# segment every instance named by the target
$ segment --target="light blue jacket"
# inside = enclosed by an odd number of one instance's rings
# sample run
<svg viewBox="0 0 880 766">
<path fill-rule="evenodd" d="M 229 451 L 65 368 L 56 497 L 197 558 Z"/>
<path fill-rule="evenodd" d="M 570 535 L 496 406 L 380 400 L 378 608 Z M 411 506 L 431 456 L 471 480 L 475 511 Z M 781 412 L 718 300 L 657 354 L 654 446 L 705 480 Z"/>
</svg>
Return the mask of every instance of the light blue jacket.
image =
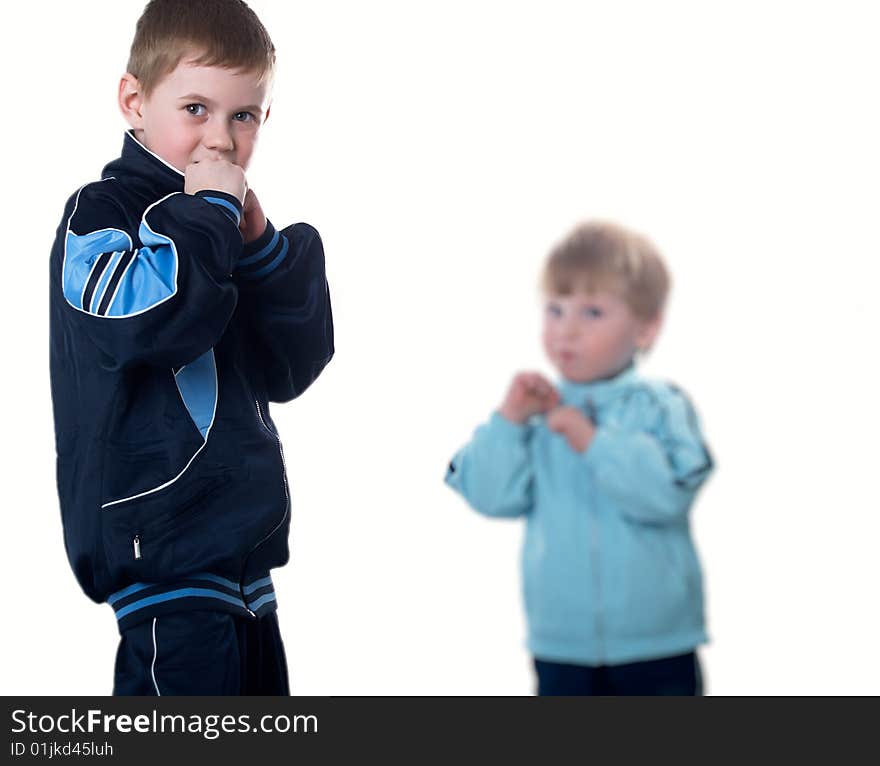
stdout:
<svg viewBox="0 0 880 766">
<path fill-rule="evenodd" d="M 452 459 L 445 479 L 475 510 L 490 516 L 527 518 L 521 558 L 529 651 L 540 659 L 586 665 L 617 664 L 683 654 L 708 640 L 704 628 L 702 574 L 690 533 L 688 515 L 696 493 L 713 468 L 712 459 L 702 439 L 696 415 L 684 394 L 672 385 L 643 379 L 632 365 L 616 377 L 584 384 L 562 381 L 559 386 L 563 404 L 580 408 L 598 425 L 594 438 L 586 452 L 573 451 L 564 437 L 549 430 L 544 417 L 538 415 L 525 424 L 513 424 L 496 411 Z"/>
</svg>

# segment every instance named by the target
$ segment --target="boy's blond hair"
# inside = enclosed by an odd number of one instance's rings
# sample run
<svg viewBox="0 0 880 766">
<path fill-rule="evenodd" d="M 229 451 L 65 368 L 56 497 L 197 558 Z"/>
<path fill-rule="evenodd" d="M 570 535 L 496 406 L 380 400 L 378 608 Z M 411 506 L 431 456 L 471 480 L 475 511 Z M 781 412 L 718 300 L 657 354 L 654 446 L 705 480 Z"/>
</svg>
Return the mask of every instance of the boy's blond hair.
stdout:
<svg viewBox="0 0 880 766">
<path fill-rule="evenodd" d="M 647 238 L 620 225 L 604 221 L 590 221 L 579 225 L 552 250 L 546 262 L 542 279 L 543 291 L 564 296 L 580 290 L 588 292 L 609 291 L 621 298 L 638 318 L 645 320 L 654 319 L 662 313 L 670 286 L 669 274 L 657 249 Z"/>
<path fill-rule="evenodd" d="M 149 96 L 161 80 L 175 69 L 182 59 L 191 56 L 195 64 L 207 66 L 217 66 L 257 73 L 261 81 L 271 81 L 275 64 L 275 48 L 266 30 L 254 12 L 241 0 L 151 0 L 138 20 L 127 69 L 140 83 L 145 96 Z"/>
</svg>

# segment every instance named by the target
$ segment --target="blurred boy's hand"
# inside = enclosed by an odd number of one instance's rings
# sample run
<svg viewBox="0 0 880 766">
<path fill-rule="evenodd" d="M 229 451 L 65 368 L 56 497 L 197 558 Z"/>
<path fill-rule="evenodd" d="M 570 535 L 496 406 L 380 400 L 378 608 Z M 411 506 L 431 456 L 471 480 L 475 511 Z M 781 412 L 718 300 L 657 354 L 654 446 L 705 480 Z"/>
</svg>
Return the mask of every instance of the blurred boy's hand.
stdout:
<svg viewBox="0 0 880 766">
<path fill-rule="evenodd" d="M 185 193 L 193 195 L 200 191 L 209 190 L 220 191 L 230 194 L 243 203 L 247 189 L 247 184 L 244 169 L 226 160 L 213 158 L 207 158 L 187 165 L 185 169 Z"/>
<path fill-rule="evenodd" d="M 524 423 L 531 415 L 547 412 L 559 403 L 560 397 L 554 386 L 539 373 L 522 372 L 516 375 L 511 383 L 504 401 L 499 411 L 502 416 L 514 423 Z"/>
<path fill-rule="evenodd" d="M 259 238 L 265 231 L 267 223 L 266 218 L 259 202 L 252 189 L 248 188 L 243 205 L 243 211 L 242 220 L 239 226 L 245 245 Z"/>
<path fill-rule="evenodd" d="M 589 446 L 594 436 L 596 427 L 578 408 L 565 406 L 556 408 L 547 415 L 547 426 L 553 431 L 561 434 L 565 437 L 572 449 L 579 452 L 585 451 Z"/>
</svg>

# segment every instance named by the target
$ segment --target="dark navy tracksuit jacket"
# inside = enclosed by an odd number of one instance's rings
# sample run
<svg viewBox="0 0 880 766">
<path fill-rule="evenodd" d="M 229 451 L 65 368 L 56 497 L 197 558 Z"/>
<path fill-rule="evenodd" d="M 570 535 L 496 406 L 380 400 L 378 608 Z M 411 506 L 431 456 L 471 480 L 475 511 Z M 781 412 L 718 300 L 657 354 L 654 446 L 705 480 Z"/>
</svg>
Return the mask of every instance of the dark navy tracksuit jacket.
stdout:
<svg viewBox="0 0 880 766">
<path fill-rule="evenodd" d="M 297 224 L 277 232 L 270 222 L 262 238 L 245 246 L 238 227 L 242 209 L 236 197 L 220 192 L 183 193 L 185 176 L 141 145 L 129 131 L 120 158 L 105 166 L 101 180 L 83 186 L 67 203 L 51 255 L 51 378 L 57 454 L 57 481 L 66 550 L 79 584 L 91 599 L 113 605 L 121 631 L 151 617 L 181 610 L 221 610 L 252 619 L 276 608 L 269 570 L 287 562 L 290 499 L 281 444 L 267 402 L 286 402 L 303 393 L 333 356 L 333 325 L 321 238 L 309 224 Z"/>
</svg>

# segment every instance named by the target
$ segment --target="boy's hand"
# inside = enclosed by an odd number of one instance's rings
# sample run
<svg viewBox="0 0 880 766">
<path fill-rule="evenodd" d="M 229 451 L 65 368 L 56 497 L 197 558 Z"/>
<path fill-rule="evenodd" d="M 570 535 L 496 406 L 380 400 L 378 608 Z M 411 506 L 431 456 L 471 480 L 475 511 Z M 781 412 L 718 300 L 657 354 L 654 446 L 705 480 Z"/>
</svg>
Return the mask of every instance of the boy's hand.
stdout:
<svg viewBox="0 0 880 766">
<path fill-rule="evenodd" d="M 559 403 L 560 397 L 554 386 L 539 373 L 522 372 L 516 375 L 511 383 L 504 401 L 499 411 L 502 416 L 514 423 L 524 423 L 531 415 L 547 412 Z"/>
<path fill-rule="evenodd" d="M 241 222 L 239 227 L 245 244 L 252 242 L 259 238 L 266 230 L 267 221 L 260 204 L 252 189 L 248 188 L 243 205 L 243 213 Z"/>
<path fill-rule="evenodd" d="M 205 190 L 213 190 L 225 192 L 234 196 L 243 204 L 247 189 L 247 183 L 244 171 L 241 167 L 222 159 L 207 158 L 202 160 L 192 163 L 185 168 L 185 193 L 192 194 Z"/>
<path fill-rule="evenodd" d="M 588 448 L 595 434 L 596 426 L 578 408 L 565 406 L 567 407 L 558 407 L 547 415 L 547 426 L 551 430 L 564 436 L 573 450 L 583 452 Z"/>
</svg>

